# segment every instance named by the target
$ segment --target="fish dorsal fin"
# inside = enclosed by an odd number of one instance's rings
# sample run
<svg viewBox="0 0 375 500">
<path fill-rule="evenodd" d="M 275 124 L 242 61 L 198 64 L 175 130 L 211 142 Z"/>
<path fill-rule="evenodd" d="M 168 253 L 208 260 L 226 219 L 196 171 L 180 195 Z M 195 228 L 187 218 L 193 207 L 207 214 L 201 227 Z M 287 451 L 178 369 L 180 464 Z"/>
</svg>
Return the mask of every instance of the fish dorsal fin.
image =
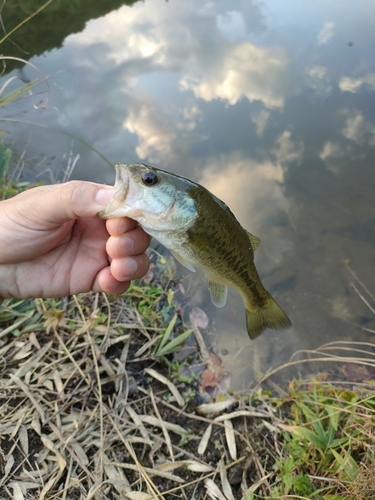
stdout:
<svg viewBox="0 0 375 500">
<path fill-rule="evenodd" d="M 219 283 L 210 279 L 208 279 L 208 286 L 210 293 L 212 302 L 215 306 L 220 308 L 225 306 L 226 302 L 227 302 L 228 288 L 227 286 Z"/>
<path fill-rule="evenodd" d="M 253 236 L 250 232 L 246 231 L 247 234 L 250 241 L 252 247 L 254 251 L 255 251 L 257 247 L 258 247 L 260 243 L 260 239 L 254 235 Z"/>
<path fill-rule="evenodd" d="M 195 270 L 194 266 L 183 257 L 174 250 L 170 250 L 175 259 L 182 265 L 189 270 L 193 272 L 195 272 Z"/>
</svg>

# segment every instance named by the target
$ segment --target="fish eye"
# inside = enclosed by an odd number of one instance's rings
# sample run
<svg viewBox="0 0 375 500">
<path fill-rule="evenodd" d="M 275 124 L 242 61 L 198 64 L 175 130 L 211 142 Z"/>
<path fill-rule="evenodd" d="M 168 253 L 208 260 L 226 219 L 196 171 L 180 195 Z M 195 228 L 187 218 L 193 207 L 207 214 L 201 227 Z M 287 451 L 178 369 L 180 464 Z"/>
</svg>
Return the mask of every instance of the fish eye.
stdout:
<svg viewBox="0 0 375 500">
<path fill-rule="evenodd" d="M 152 186 L 156 185 L 159 181 L 158 175 L 153 172 L 153 171 L 149 171 L 142 175 L 142 181 L 144 185 L 148 186 Z"/>
</svg>

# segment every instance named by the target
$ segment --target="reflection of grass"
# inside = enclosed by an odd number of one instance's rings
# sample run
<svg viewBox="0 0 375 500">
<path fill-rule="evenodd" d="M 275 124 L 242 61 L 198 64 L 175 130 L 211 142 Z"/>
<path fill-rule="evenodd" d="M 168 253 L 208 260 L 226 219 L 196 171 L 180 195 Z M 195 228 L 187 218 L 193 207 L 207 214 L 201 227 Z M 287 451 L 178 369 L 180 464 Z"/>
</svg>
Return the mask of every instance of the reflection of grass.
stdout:
<svg viewBox="0 0 375 500">
<path fill-rule="evenodd" d="M 0 89 L 0 107 L 5 106 L 13 102 L 27 94 L 30 95 L 32 89 L 40 83 L 47 80 L 44 78 L 35 80 L 31 82 L 23 84 L 17 87 L 9 92 L 5 93 L 4 92 L 9 85 L 17 78 L 15 77 L 11 77 L 6 81 Z M 1 55 L 0 60 L 8 59 Z M 25 61 L 25 64 L 29 64 L 29 63 Z M 14 59 L 13 57 L 9 59 Z"/>
<path fill-rule="evenodd" d="M 40 77 L 30 82 L 26 82 L 16 86 L 6 93 L 8 87 L 13 86 L 17 79 L 17 77 L 10 77 L 4 82 L 0 88 L 0 108 L 8 105 L 23 97 L 32 95 L 32 90 L 41 83 L 45 83 L 47 86 L 47 94 L 49 95 L 50 91 L 48 81 L 48 77 L 41 73 L 38 68 L 28 61 L 21 58 L 1 55 L 0 60 L 5 64 L 7 60 L 12 60 L 21 62 L 30 67 L 35 71 L 40 74 Z M 1 118 L 2 121 L 9 122 L 22 123 L 49 129 L 50 130 L 54 130 L 70 137 L 82 143 L 99 156 L 109 165 L 113 167 L 111 162 L 91 145 L 82 139 L 71 133 L 40 123 L 27 121 L 15 118 Z M 53 2 L 53 0 L 49 0 L 15 27 L 0 40 L 0 45 L 18 29 L 33 18 L 36 15 Z M 0 164 L 0 180 L 4 172 Z M 47 102 L 42 105 L 46 106 Z"/>
<path fill-rule="evenodd" d="M 35 16 L 43 10 L 50 4 L 54 1 L 52 0 L 47 0 L 47 2 L 42 5 L 38 8 L 32 9 L 31 14 L 22 21 L 8 32 L 4 35 L 2 39 L 0 39 L 0 45 L 14 33 L 22 26 L 28 22 Z"/>
<path fill-rule="evenodd" d="M 8 86 L 18 78 L 12 77 L 6 80 L 6 82 L 0 87 L 0 107 L 2 107 L 13 102 L 23 96 L 31 93 L 31 90 L 41 82 L 47 82 L 47 78 L 41 73 L 41 77 L 31 82 L 24 83 L 18 86 L 7 93 L 4 93 Z M 48 0 L 47 2 L 37 9 L 20 23 L 3 36 L 3 37 L 0 41 L 0 45 L 22 26 L 31 20 L 36 15 L 49 5 L 54 0 Z M 24 64 L 29 66 L 40 73 L 40 71 L 32 64 L 21 58 L 1 55 L 0 60 L 5 65 L 7 60 L 13 60 L 21 62 Z"/>
</svg>

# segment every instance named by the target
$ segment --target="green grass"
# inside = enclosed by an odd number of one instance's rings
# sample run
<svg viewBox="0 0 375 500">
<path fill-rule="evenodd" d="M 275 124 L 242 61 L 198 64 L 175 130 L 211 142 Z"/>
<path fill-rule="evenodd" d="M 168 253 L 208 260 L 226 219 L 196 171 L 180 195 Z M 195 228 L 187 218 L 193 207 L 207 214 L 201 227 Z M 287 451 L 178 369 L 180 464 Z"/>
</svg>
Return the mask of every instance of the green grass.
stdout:
<svg viewBox="0 0 375 500">
<path fill-rule="evenodd" d="M 205 404 L 197 405 L 197 400 L 203 396 L 200 380 L 202 372 L 192 369 L 208 359 L 199 342 L 195 354 L 184 359 L 174 357 L 193 333 L 197 336 L 199 329 L 193 324 L 185 324 L 183 311 L 175 296 L 177 287 L 169 260 L 152 251 L 152 267 L 145 279 L 134 282 L 126 294 L 119 298 L 92 293 L 68 298 L 40 300 L 6 300 L 0 308 L 0 399 L 2 403 L 0 413 L 0 457 L 4 456 L 0 493 L 1 499 L 13 498 L 11 485 L 18 482 L 30 498 L 37 498 L 41 491 L 37 482 L 39 464 L 34 457 L 46 455 L 49 446 L 55 454 L 45 460 L 43 482 L 51 486 L 45 493 L 47 499 L 65 498 L 61 492 L 84 499 L 97 484 L 117 478 L 110 488 L 114 495 L 120 491 L 149 492 L 151 498 L 190 498 L 194 493 L 201 499 L 216 486 L 226 500 L 307 499 L 318 500 L 364 500 L 375 498 L 375 459 L 374 455 L 375 403 L 375 385 L 370 375 L 375 372 L 375 356 L 371 344 L 332 343 L 315 351 L 315 358 L 321 362 L 327 361 L 327 370 L 307 380 L 293 380 L 276 390 L 271 378 L 286 366 L 273 369 L 250 394 L 225 394 L 214 405 L 229 402 L 226 408 L 217 410 L 219 415 L 202 413 Z M 11 160 L 11 152 L 0 142 L 0 153 L 3 159 L 0 183 L 0 200 L 32 187 L 29 183 L 12 181 L 6 176 Z M 167 470 L 173 470 L 174 455 L 181 456 L 185 469 L 160 479 L 160 472 L 149 459 L 152 448 L 148 442 L 160 450 Z M 70 414 L 77 412 L 86 418 L 74 432 L 75 440 L 71 446 Z M 339 371 L 338 366 L 350 366 L 358 379 L 352 382 Z M 136 394 L 130 395 L 129 387 L 135 373 L 138 378 Z M 233 468 L 243 478 L 237 483 L 227 477 Z M 128 418 L 120 417 L 125 393 Z M 198 449 L 209 430 L 211 436 L 199 454 Z M 120 466 L 121 457 L 130 465 L 126 473 Z M 86 440 L 89 424 L 96 439 Z M 19 480 L 19 469 L 25 467 L 27 474 Z M 67 469 L 72 471 L 68 481 L 62 479 Z M 132 445 L 120 439 L 120 435 L 126 435 Z M 62 471 L 60 477 L 55 470 L 58 462 Z M 310 350 L 305 360 L 313 362 Z M 31 490 L 30 476 L 36 478 Z M 155 431 L 157 421 L 162 426 Z M 6 429 L 18 429 L 9 434 Z M 182 414 L 185 424 L 180 425 Z"/>
<path fill-rule="evenodd" d="M 284 431 L 282 435 L 283 444 L 280 455 L 275 464 L 281 479 L 280 483 L 272 488 L 270 498 L 288 498 L 292 495 L 308 498 L 327 500 L 343 500 L 347 498 L 369 498 L 370 486 L 365 496 L 362 492 L 364 472 L 368 466 L 375 465 L 372 446 L 374 426 L 375 393 L 373 384 L 364 390 L 345 389 L 338 384 L 326 383 L 316 378 L 308 382 L 294 381 L 290 384 L 285 404 L 290 405 L 289 416 L 280 426 Z"/>
<path fill-rule="evenodd" d="M 125 296 L 117 298 L 94 293 L 59 299 L 35 300 L 6 300 L 0 310 L 0 498 L 99 498 L 208 498 L 207 493 L 216 487 L 224 500 L 310 499 L 315 500 L 366 500 L 375 498 L 375 385 L 370 376 L 375 370 L 375 358 L 372 345 L 356 345 L 357 355 L 332 356 L 332 349 L 340 350 L 339 343 L 317 352 L 317 359 L 329 362 L 330 369 L 308 380 L 293 380 L 276 393 L 268 388 L 269 374 L 252 394 L 227 394 L 221 397 L 233 406 L 202 414 L 200 373 L 189 369 L 207 358 L 199 350 L 190 358 L 178 360 L 175 356 L 193 333 L 200 333 L 196 326 L 185 324 L 180 306 L 176 300 L 171 268 L 165 258 L 153 252 L 153 276 L 133 283 Z M 32 187 L 29 183 L 8 178 L 13 152 L 0 141 L 0 201 Z M 5 106 L 32 92 L 35 86 L 46 79 L 42 78 L 7 91 L 11 81 L 3 83 L 0 95 L 0 106 Z M 348 380 L 331 366 L 351 363 L 369 373 L 360 382 Z M 205 447 L 200 445 L 209 434 Z"/>
</svg>

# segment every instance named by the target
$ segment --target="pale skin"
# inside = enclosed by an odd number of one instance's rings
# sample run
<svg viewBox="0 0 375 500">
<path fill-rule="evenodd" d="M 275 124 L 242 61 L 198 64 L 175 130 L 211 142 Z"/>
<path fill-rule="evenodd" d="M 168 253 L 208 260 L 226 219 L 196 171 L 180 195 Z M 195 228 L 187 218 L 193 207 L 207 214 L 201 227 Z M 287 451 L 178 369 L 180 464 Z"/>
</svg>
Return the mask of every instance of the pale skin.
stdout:
<svg viewBox="0 0 375 500">
<path fill-rule="evenodd" d="M 33 188 L 8 200 L 0 201 L 0 302 L 5 298 L 50 298 L 91 291 L 118 294 L 124 293 L 128 289 L 131 280 L 142 277 L 148 271 L 149 261 L 146 251 L 151 239 L 135 221 L 128 218 L 101 220 L 96 215 L 110 200 L 114 193 L 114 188 L 83 181 L 72 181 L 67 183 Z"/>
</svg>

